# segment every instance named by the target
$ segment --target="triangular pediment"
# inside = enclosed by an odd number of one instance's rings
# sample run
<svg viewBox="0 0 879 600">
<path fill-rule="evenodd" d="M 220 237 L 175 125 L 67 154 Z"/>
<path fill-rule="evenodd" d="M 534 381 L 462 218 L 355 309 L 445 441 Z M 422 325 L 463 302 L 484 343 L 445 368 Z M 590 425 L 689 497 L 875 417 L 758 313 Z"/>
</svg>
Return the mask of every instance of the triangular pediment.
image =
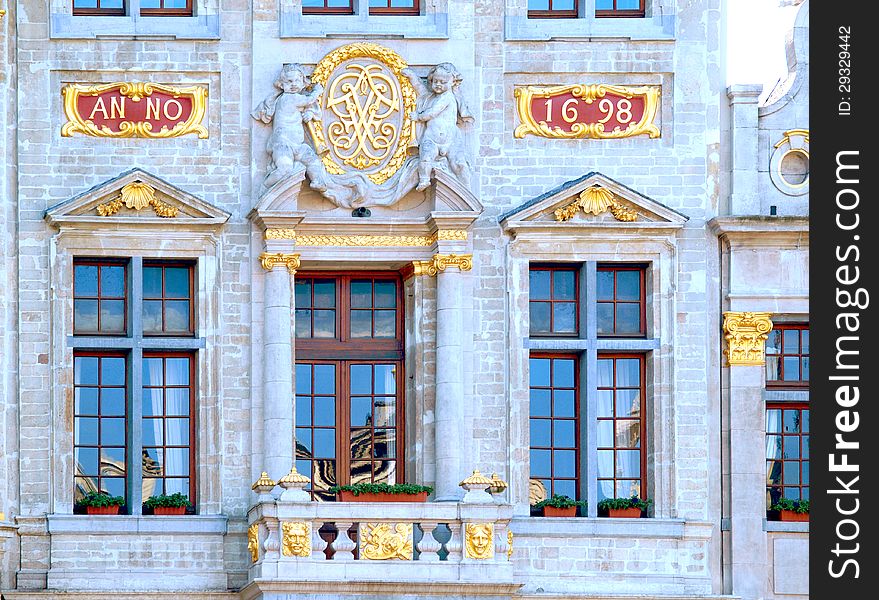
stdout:
<svg viewBox="0 0 879 600">
<path fill-rule="evenodd" d="M 52 226 L 85 229 L 118 228 L 122 226 L 169 229 L 218 228 L 230 218 L 230 213 L 214 206 L 154 175 L 137 167 L 48 209 L 44 217 Z"/>
<path fill-rule="evenodd" d="M 498 218 L 504 231 L 541 230 L 556 228 L 561 230 L 584 229 L 679 229 L 688 220 L 686 216 L 598 172 L 591 172 L 577 179 L 565 183 L 539 196 L 528 201 Z"/>
</svg>

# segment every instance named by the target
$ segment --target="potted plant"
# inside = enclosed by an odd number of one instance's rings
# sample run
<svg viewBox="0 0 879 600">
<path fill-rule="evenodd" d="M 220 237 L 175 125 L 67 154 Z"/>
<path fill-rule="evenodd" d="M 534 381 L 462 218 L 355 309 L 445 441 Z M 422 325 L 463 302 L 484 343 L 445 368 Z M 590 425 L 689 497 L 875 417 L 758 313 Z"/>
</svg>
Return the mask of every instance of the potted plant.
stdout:
<svg viewBox="0 0 879 600">
<path fill-rule="evenodd" d="M 573 499 L 566 495 L 553 494 L 551 498 L 545 499 L 536 504 L 534 508 L 543 509 L 543 516 L 548 517 L 572 517 L 576 516 L 578 506 L 586 507 L 586 501 L 578 501 Z"/>
<path fill-rule="evenodd" d="M 143 503 L 144 507 L 152 509 L 154 515 L 183 515 L 190 504 L 187 496 L 179 492 L 169 495 L 161 494 L 152 496 Z"/>
<path fill-rule="evenodd" d="M 431 487 L 412 484 L 359 483 L 351 485 L 337 486 L 330 487 L 330 492 L 338 494 L 341 502 L 425 502 L 429 493 L 433 491 Z"/>
<path fill-rule="evenodd" d="M 786 498 L 780 498 L 775 504 L 771 506 L 771 510 L 779 511 L 779 520 L 784 521 L 798 521 L 800 522 L 809 521 L 810 500 L 794 500 Z"/>
<path fill-rule="evenodd" d="M 125 504 L 125 499 L 121 496 L 111 496 L 105 492 L 93 491 L 88 491 L 80 500 L 77 504 L 86 508 L 86 513 L 90 515 L 114 515 L 119 514 L 121 506 Z"/>
<path fill-rule="evenodd" d="M 599 502 L 598 507 L 600 511 L 606 511 L 608 517 L 617 518 L 641 518 L 642 512 L 646 512 L 649 507 L 653 503 L 652 499 L 640 499 L 636 494 L 629 498 L 605 498 Z"/>
</svg>

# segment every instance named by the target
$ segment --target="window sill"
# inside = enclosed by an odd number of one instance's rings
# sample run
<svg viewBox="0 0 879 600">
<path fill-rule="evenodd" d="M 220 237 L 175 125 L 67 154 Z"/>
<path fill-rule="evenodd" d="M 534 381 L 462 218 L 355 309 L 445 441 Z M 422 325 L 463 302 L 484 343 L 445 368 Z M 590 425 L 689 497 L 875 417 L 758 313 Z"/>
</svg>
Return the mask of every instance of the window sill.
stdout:
<svg viewBox="0 0 879 600">
<path fill-rule="evenodd" d="M 654 518 L 624 519 L 601 517 L 573 517 L 567 518 L 523 517 L 512 520 L 511 527 L 517 535 L 523 535 L 539 537 L 590 537 L 639 538 L 663 538 L 667 539 L 702 538 L 707 539 L 711 537 L 712 527 L 710 523 L 696 522 L 689 522 L 679 519 L 658 519 Z"/>
<path fill-rule="evenodd" d="M 763 394 L 763 398 L 764 402 L 782 402 L 786 401 L 795 402 L 809 402 L 810 396 L 810 391 L 807 389 L 780 389 L 774 388 L 772 389 L 764 389 Z"/>
<path fill-rule="evenodd" d="M 101 535 L 130 534 L 190 534 L 195 535 L 212 534 L 225 535 L 227 531 L 227 517 L 222 515 L 150 516 L 117 515 L 65 515 L 56 514 L 48 516 L 48 529 L 50 534 L 78 534 Z"/>
<path fill-rule="evenodd" d="M 764 518 L 764 531 L 769 532 L 807 533 L 809 532 L 809 522 L 793 522 L 771 521 Z"/>
<path fill-rule="evenodd" d="M 361 15 L 303 15 L 296 9 L 282 7 L 280 18 L 280 38 L 311 38 L 356 37 L 360 39 L 378 39 L 395 38 L 418 39 L 449 39 L 448 15 L 444 13 L 433 13 L 415 16 Z"/>
<path fill-rule="evenodd" d="M 546 41 L 556 39 L 583 41 L 599 38 L 641 40 L 673 41 L 675 36 L 675 17 L 673 14 L 641 18 L 550 18 L 530 19 L 525 16 L 507 15 L 505 19 L 505 40 L 510 41 Z"/>
<path fill-rule="evenodd" d="M 128 38 L 142 38 L 218 40 L 220 36 L 219 14 L 209 14 L 191 17 L 164 17 L 130 16 L 103 17 L 99 16 L 75 16 L 65 13 L 53 13 L 51 17 L 51 39 L 91 39 L 123 37 Z"/>
</svg>

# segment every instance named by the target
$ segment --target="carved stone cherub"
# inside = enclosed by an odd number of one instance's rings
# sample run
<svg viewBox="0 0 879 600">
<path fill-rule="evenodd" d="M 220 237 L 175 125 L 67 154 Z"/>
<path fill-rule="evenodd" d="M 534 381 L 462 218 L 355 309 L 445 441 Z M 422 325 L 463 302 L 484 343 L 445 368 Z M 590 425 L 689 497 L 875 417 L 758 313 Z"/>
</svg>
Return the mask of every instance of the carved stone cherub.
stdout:
<svg viewBox="0 0 879 600">
<path fill-rule="evenodd" d="M 429 187 L 431 174 L 437 160 L 445 157 L 453 173 L 465 186 L 470 187 L 470 167 L 462 134 L 459 127 L 474 120 L 458 90 L 463 77 L 453 64 L 447 62 L 438 64 L 431 69 L 427 78 L 428 85 L 410 68 L 405 69 L 401 72 L 411 81 L 416 90 L 418 100 L 417 110 L 409 115 L 413 121 L 425 123 L 419 141 L 419 160 L 418 169 L 419 181 L 415 189 L 420 191 Z"/>
</svg>

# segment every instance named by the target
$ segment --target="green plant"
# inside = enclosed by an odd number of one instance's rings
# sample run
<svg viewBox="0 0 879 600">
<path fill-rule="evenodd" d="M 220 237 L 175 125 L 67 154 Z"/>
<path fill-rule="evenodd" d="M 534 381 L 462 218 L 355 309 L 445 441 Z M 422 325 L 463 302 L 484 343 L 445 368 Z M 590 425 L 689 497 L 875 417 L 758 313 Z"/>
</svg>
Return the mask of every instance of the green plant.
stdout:
<svg viewBox="0 0 879 600">
<path fill-rule="evenodd" d="M 152 496 L 142 503 L 144 506 L 149 508 L 164 507 L 186 507 L 191 506 L 187 496 L 179 492 L 169 495 L 161 494 Z"/>
<path fill-rule="evenodd" d="M 330 493 L 338 493 L 343 491 L 350 492 L 355 496 L 363 494 L 419 494 L 424 492 L 431 493 L 434 488 L 413 484 L 397 484 L 389 485 L 385 483 L 358 483 L 352 485 L 334 486 L 329 489 Z"/>
<path fill-rule="evenodd" d="M 558 508 L 567 508 L 580 506 L 585 507 L 588 503 L 584 500 L 575 500 L 566 495 L 553 494 L 551 498 L 545 499 L 535 504 L 535 508 L 541 508 L 548 506 Z"/>
<path fill-rule="evenodd" d="M 787 510 L 802 514 L 809 513 L 810 509 L 810 500 L 794 500 L 787 498 L 780 498 L 776 503 L 771 506 L 771 510 Z"/>
<path fill-rule="evenodd" d="M 125 499 L 121 496 L 111 496 L 107 493 L 94 491 L 89 491 L 76 503 L 80 506 L 103 507 L 118 505 L 120 506 L 125 504 Z"/>
<path fill-rule="evenodd" d="M 598 508 L 603 510 L 612 509 L 618 509 L 637 508 L 646 511 L 654 501 L 651 499 L 641 499 L 634 495 L 629 498 L 605 498 L 598 503 Z"/>
</svg>

